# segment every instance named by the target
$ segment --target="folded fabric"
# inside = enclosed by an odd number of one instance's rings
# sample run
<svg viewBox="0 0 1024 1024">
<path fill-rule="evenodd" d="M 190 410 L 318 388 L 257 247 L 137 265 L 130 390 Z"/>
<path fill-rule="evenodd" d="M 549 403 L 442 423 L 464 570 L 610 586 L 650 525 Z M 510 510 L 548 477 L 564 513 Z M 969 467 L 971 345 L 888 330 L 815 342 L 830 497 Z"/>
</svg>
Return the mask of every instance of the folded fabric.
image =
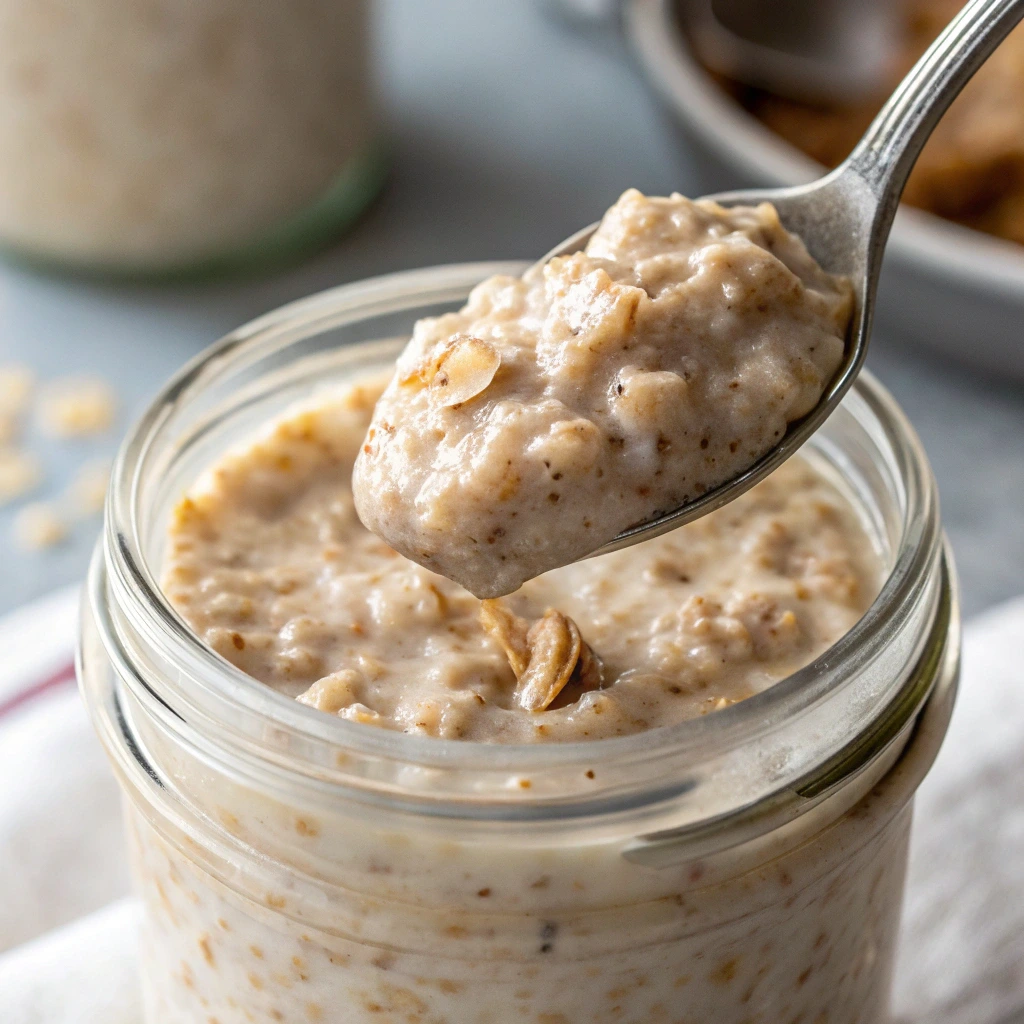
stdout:
<svg viewBox="0 0 1024 1024">
<path fill-rule="evenodd" d="M 918 794 L 904 924 L 896 973 L 895 1006 L 900 1021 L 909 1024 L 1000 1024 L 1024 1007 L 1024 785 L 1024 597 L 974 620 L 965 631 L 964 674 L 952 726 L 937 762 Z M 124 893 L 127 885 L 116 789 L 74 690 L 56 687 L 25 702 L 0 721 L 0 935 L 0 946 L 24 943 L 0 956 L 0 1021 L 4 1024 L 142 1024 L 135 967 L 136 909 L 125 899 L 69 925 L 49 930 Z M 36 657 L 37 669 L 51 673 L 73 647 L 74 617 L 65 597 L 62 615 L 49 606 L 48 648 Z M 30 658 L 21 650 L 11 659 L 25 687 Z M 0 665 L 0 708 L 13 690 Z M 18 642 L 0 623 L 0 642 Z M 24 614 L 18 630 L 34 635 Z"/>
<path fill-rule="evenodd" d="M 136 956 L 138 907 L 130 900 L 121 900 L 92 914 L 23 945 L 0 957 L 0 1019 L 6 1024 L 141 1024 L 141 1015 Z"/>
<path fill-rule="evenodd" d="M 76 689 L 69 685 L 40 695 L 0 721 L 0 878 L 0 952 L 112 902 L 129 891 L 118 790 L 104 754 L 91 729 Z"/>
<path fill-rule="evenodd" d="M 965 631 L 963 678 L 952 722 L 939 757 L 917 796 L 903 929 L 896 972 L 895 1005 L 902 1018 L 922 1024 L 996 1024 L 1024 1009 L 1024 597 L 973 619 Z"/>
<path fill-rule="evenodd" d="M 26 695 L 33 694 L 41 682 L 66 675 L 61 670 L 67 666 L 74 652 L 74 641 L 77 628 L 80 585 L 62 589 L 22 607 L 0 619 L 0 649 L 4 652 L 0 664 L 0 713 Z"/>
</svg>

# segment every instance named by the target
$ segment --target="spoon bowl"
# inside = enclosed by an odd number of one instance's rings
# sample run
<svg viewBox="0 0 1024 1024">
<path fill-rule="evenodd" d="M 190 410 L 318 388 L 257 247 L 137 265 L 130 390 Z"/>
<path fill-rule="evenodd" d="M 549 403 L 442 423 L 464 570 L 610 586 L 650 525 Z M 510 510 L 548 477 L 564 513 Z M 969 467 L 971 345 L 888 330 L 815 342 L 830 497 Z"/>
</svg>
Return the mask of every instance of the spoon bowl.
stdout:
<svg viewBox="0 0 1024 1024">
<path fill-rule="evenodd" d="M 848 331 L 844 360 L 813 410 L 790 426 L 778 444 L 739 475 L 674 510 L 632 526 L 595 551 L 590 556 L 611 552 L 668 532 L 723 506 L 770 474 L 799 449 L 834 410 L 854 382 L 865 361 L 871 332 L 875 298 L 886 242 L 910 170 L 937 122 L 971 77 L 1024 15 L 1024 0 L 971 0 L 907 74 L 848 158 L 834 170 L 815 182 L 790 188 L 741 190 L 705 197 L 725 206 L 754 206 L 766 202 L 774 205 L 785 228 L 800 237 L 824 271 L 848 277 L 854 287 L 855 309 Z M 574 234 L 546 255 L 541 262 L 582 250 L 596 229 L 596 223 Z"/>
</svg>

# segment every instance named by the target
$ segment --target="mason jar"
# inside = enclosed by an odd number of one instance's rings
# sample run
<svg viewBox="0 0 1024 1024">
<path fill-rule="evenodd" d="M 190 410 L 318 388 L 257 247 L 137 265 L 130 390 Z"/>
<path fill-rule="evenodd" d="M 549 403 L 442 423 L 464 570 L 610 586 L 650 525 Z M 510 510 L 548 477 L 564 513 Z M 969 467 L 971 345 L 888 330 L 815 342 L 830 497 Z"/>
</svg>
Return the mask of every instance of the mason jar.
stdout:
<svg viewBox="0 0 1024 1024">
<path fill-rule="evenodd" d="M 329 1024 L 677 1024 L 681 1021 L 865 1024 L 885 1019 L 914 794 L 942 742 L 957 685 L 959 621 L 953 567 L 943 542 L 933 475 L 911 427 L 883 388 L 867 374 L 803 451 L 857 506 L 885 567 L 885 583 L 861 621 L 821 657 L 762 693 L 698 719 L 636 735 L 586 742 L 517 746 L 441 740 L 378 729 L 313 710 L 248 677 L 203 646 L 171 607 L 157 584 L 170 508 L 206 467 L 294 403 L 389 367 L 416 319 L 459 306 L 482 277 L 522 271 L 519 264 L 477 264 L 409 272 L 344 286 L 285 307 L 239 329 L 192 362 L 166 387 L 126 441 L 114 471 L 104 533 L 92 566 L 83 616 L 79 674 L 85 698 L 123 789 L 135 882 L 143 908 L 141 971 L 147 1024 L 318 1022 Z"/>
<path fill-rule="evenodd" d="M 129 276 L 199 276 L 283 260 L 329 240 L 364 207 L 382 183 L 384 162 L 372 96 L 367 0 L 81 0 L 75 3 L 40 0 L 0 0 L 0 247 L 27 261 L 80 271 Z"/>
</svg>

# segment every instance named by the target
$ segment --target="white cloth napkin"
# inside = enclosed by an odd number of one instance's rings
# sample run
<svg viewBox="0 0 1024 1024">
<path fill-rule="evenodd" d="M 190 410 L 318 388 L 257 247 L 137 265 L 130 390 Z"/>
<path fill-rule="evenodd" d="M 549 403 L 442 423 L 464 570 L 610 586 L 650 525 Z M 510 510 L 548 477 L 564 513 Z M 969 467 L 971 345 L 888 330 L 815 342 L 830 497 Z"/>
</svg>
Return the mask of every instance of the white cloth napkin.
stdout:
<svg viewBox="0 0 1024 1024">
<path fill-rule="evenodd" d="M 0 1018 L 7 1024 L 140 1024 L 142 1017 L 136 974 L 136 939 L 138 908 L 132 900 L 121 899 L 76 921 L 19 946 L 0 957 Z"/>
<path fill-rule="evenodd" d="M 966 629 L 963 684 L 950 732 L 937 762 L 918 795 L 907 900 L 897 971 L 895 1005 L 900 1021 L 909 1024 L 999 1024 L 1024 1005 L 1024 597 L 975 619 Z M 136 907 L 124 897 L 127 886 L 116 790 L 73 688 L 65 685 L 28 700 L 0 720 L 0 1020 L 5 1024 L 142 1024 L 135 970 Z M 71 654 L 76 625 L 75 595 L 65 593 L 0 622 L 0 648 L 9 655 L 0 667 L 0 702 L 56 670 Z"/>
<path fill-rule="evenodd" d="M 965 629 L 963 675 L 951 726 L 936 763 L 917 794 L 903 929 L 896 972 L 895 1003 L 899 1015 L 918 1024 L 998 1024 L 1024 1010 L 1024 598 L 1019 598 L 971 621 Z"/>
</svg>

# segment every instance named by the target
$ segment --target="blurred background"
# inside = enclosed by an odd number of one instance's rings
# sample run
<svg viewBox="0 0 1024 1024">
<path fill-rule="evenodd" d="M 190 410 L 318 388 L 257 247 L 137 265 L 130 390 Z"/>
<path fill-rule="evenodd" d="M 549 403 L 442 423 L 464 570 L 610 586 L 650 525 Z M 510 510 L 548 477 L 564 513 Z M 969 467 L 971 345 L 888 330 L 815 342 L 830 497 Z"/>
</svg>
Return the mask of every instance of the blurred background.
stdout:
<svg viewBox="0 0 1024 1024">
<path fill-rule="evenodd" d="M 0 613 L 82 576 L 100 525 L 98 492 L 122 433 L 169 374 L 227 330 L 291 298 L 370 275 L 442 262 L 533 257 L 599 216 L 626 187 L 694 195 L 738 185 L 806 181 L 843 156 L 894 83 L 959 5 L 947 0 L 907 0 L 872 10 L 891 45 L 879 65 L 834 88 L 822 88 L 821 61 L 840 60 L 806 35 L 766 41 L 807 70 L 797 83 L 775 79 L 757 26 L 735 19 L 737 5 L 663 0 L 449 0 L 268 4 L 142 5 L 128 18 L 119 4 L 55 5 L 5 0 L 0 9 L 0 241 L 6 251 L 0 272 Z M 920 432 L 936 471 L 970 614 L 1021 592 L 1024 575 L 1024 36 L 1018 31 L 947 119 L 910 189 L 917 210 L 902 215 L 895 231 L 870 365 L 894 393 Z"/>
</svg>

